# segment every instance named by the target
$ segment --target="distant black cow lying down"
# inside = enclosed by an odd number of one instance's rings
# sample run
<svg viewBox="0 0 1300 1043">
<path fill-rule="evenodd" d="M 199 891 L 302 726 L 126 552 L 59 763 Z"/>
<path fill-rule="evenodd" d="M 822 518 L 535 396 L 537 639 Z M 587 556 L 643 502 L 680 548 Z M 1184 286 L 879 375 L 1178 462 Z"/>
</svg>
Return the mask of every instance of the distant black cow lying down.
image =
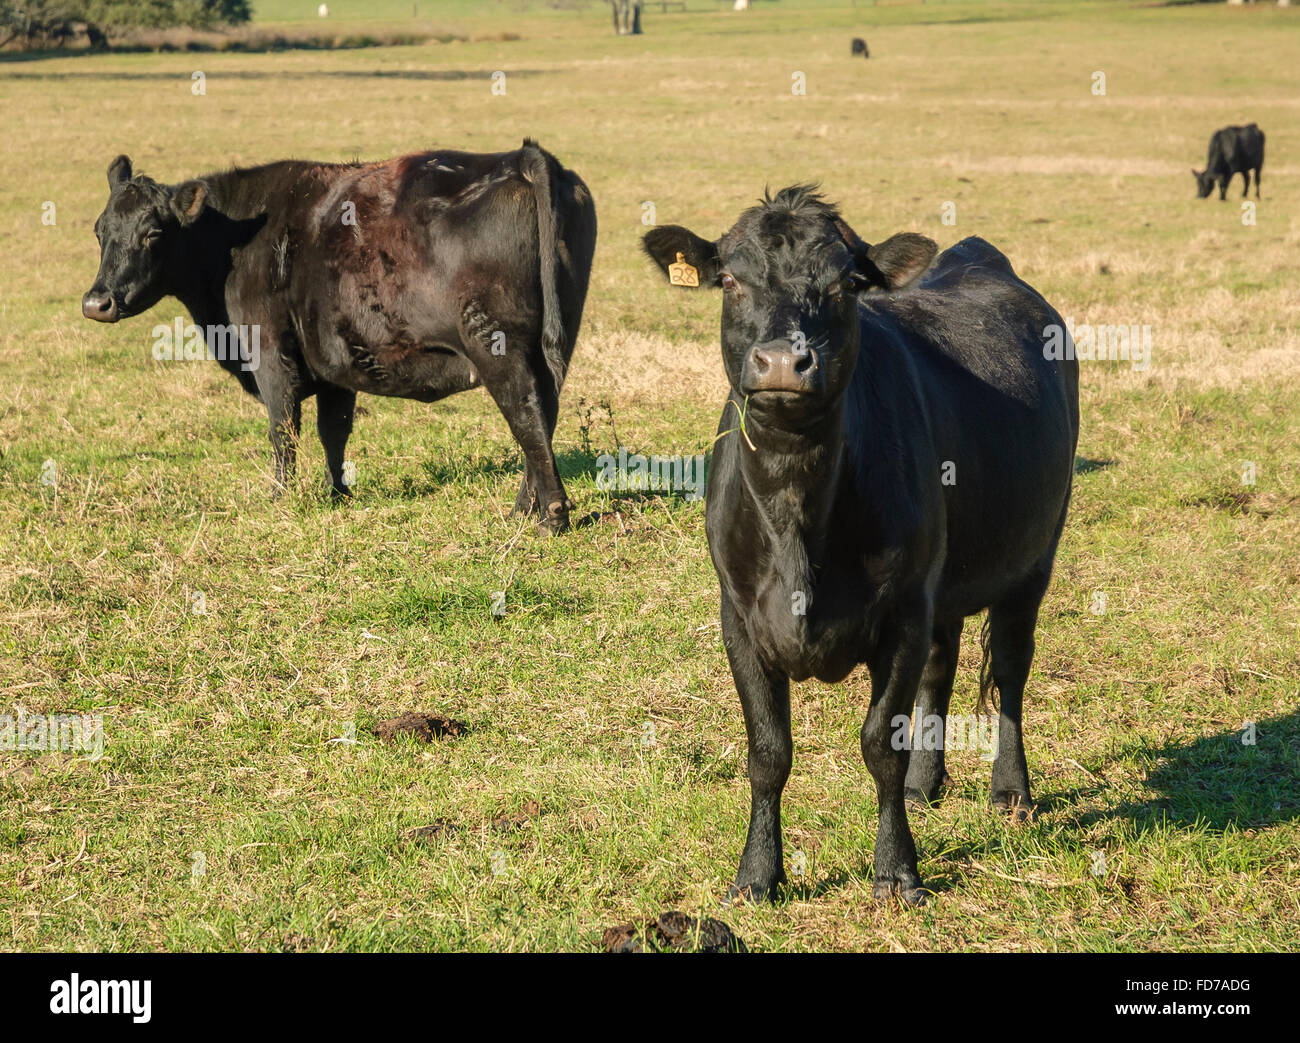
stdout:
<svg viewBox="0 0 1300 1043">
<path fill-rule="evenodd" d="M 867 43 L 863 38 L 853 38 L 851 45 L 851 55 L 856 56 L 860 55 L 865 58 L 869 57 L 869 51 Z"/>
<path fill-rule="evenodd" d="M 1251 180 L 1250 171 L 1254 170 L 1256 198 L 1260 198 L 1260 177 L 1264 155 L 1265 136 L 1255 123 L 1242 126 L 1227 126 L 1213 133 L 1209 144 L 1206 168 L 1201 171 L 1191 170 L 1197 182 L 1198 198 L 1208 197 L 1218 182 L 1221 200 L 1225 199 L 1228 185 L 1234 175 L 1240 173 L 1244 179 L 1243 198 L 1249 193 Z"/>
<path fill-rule="evenodd" d="M 877 786 L 880 814 L 874 861 L 876 894 L 921 901 L 922 887 L 904 800 L 935 801 L 946 778 L 943 748 L 909 748 L 909 718 L 916 707 L 916 735 L 944 734 L 964 617 L 989 609 L 981 697 L 997 687 L 1001 702 L 991 788 L 993 804 L 1025 814 L 1031 799 L 1021 731 L 1022 697 L 1034 652 L 1035 625 L 1069 504 L 1078 427 L 1077 362 L 1045 359 L 1044 330 L 1064 327 L 1058 312 L 1016 276 L 1006 258 L 982 239 L 968 238 L 937 257 L 932 240 L 907 233 L 868 247 L 831 206 L 807 188 L 795 186 L 745 212 L 730 232 L 712 242 L 674 225 L 654 229 L 644 239 L 646 250 L 676 284 L 722 288 L 722 360 L 731 387 L 707 480 L 706 532 L 720 584 L 722 635 L 745 717 L 752 802 L 748 837 L 731 894 L 764 900 L 784 881 L 779 802 L 792 759 L 789 681 L 813 678 L 837 683 L 863 662 L 870 673 L 871 701 L 861 733 L 861 752 Z"/>
<path fill-rule="evenodd" d="M 107 323 L 138 314 L 168 295 L 179 298 L 201 330 L 255 329 L 259 348 L 255 368 L 233 351 L 220 360 L 267 408 L 278 490 L 292 472 L 302 399 L 317 396 L 318 428 L 334 493 L 345 494 L 344 457 L 358 391 L 431 402 L 482 384 L 497 403 L 526 458 L 525 476 L 514 507 L 539 514 L 542 529 L 556 533 L 568 526 L 569 506 L 551 446 L 561 388 L 584 308 L 596 232 L 595 206 L 583 180 L 530 140 L 519 150 L 505 153 L 425 152 L 367 165 L 287 161 L 211 174 L 170 187 L 133 173 L 130 159 L 120 155 L 108 166 L 109 202 L 94 227 L 101 246 L 100 270 L 81 307 L 86 317 Z"/>
</svg>

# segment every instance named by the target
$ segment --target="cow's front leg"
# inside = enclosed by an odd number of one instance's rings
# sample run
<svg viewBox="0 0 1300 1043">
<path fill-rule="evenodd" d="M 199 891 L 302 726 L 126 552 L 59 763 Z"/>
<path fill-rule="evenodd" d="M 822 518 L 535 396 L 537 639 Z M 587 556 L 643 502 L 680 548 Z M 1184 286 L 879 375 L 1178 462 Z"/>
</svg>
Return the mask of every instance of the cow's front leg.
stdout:
<svg viewBox="0 0 1300 1043">
<path fill-rule="evenodd" d="M 773 898 L 786 879 L 784 870 L 780 813 L 781 795 L 792 765 L 792 744 L 789 703 L 789 680 L 786 675 L 767 672 L 724 590 L 721 614 L 722 632 L 730 666 L 743 709 L 748 743 L 748 767 L 751 789 L 751 812 L 746 842 L 735 882 L 729 887 L 728 900 L 762 901 Z"/>
<path fill-rule="evenodd" d="M 863 759 L 876 784 L 879 808 L 879 824 L 874 856 L 875 878 L 873 892 L 877 899 L 897 894 L 908 904 L 919 904 L 924 898 L 913 838 L 906 817 L 905 786 L 909 757 L 908 744 L 894 741 L 897 718 L 910 716 L 930 651 L 932 630 L 932 610 L 929 598 L 920 594 L 901 600 L 891 617 L 883 622 L 877 645 L 868 660 L 873 696 L 860 734 Z"/>
<path fill-rule="evenodd" d="M 350 495 L 350 489 L 344 480 L 344 468 L 346 444 L 352 430 L 357 392 L 334 385 L 321 385 L 317 390 L 317 431 L 325 453 L 332 496 L 337 497 Z"/>
</svg>

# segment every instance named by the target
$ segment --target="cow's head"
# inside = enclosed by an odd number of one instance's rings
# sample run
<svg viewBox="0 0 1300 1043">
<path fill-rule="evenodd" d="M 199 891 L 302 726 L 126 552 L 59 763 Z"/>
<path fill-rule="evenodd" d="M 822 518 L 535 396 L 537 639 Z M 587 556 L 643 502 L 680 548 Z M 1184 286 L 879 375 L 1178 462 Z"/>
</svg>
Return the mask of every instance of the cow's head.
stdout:
<svg viewBox="0 0 1300 1043">
<path fill-rule="evenodd" d="M 101 322 L 114 322 L 148 309 L 170 292 L 170 277 L 182 260 L 182 235 L 199 218 L 205 206 L 207 190 L 202 181 L 189 181 L 172 188 L 144 176 L 133 176 L 131 160 L 123 154 L 111 162 L 107 170 L 110 192 L 108 203 L 93 227 L 101 248 L 99 271 L 92 287 L 82 298 L 83 316 Z"/>
<path fill-rule="evenodd" d="M 929 266 L 937 248 L 932 239 L 909 233 L 899 234 L 873 247 L 862 241 L 831 206 L 810 186 L 793 186 L 743 213 L 733 229 L 712 243 L 677 225 L 650 230 L 643 239 L 644 249 L 675 283 L 723 289 L 722 334 L 724 365 L 732 389 L 761 412 L 789 417 L 814 415 L 834 406 L 848 385 L 856 363 L 859 343 L 858 293 L 871 289 L 896 290 L 914 281 Z"/>
<path fill-rule="evenodd" d="M 1191 172 L 1196 180 L 1197 184 L 1197 192 L 1198 198 L 1204 198 L 1209 196 L 1213 190 L 1215 183 L 1215 178 L 1208 170 L 1198 171 L 1193 168 Z"/>
</svg>

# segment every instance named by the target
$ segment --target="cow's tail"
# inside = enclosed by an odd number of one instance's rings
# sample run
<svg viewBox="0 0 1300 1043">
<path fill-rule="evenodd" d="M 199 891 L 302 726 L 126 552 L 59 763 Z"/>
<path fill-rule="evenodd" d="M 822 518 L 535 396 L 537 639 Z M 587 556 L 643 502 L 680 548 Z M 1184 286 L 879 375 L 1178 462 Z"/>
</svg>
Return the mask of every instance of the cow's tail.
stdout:
<svg viewBox="0 0 1300 1043">
<path fill-rule="evenodd" d="M 562 386 L 567 367 L 566 339 L 557 283 L 559 239 L 558 218 L 553 194 L 550 158 L 533 140 L 526 138 L 523 143 L 521 169 L 533 186 L 537 215 L 540 276 L 543 304 L 542 351 L 553 378 L 557 398 Z"/>
<path fill-rule="evenodd" d="M 993 678 L 991 656 L 991 626 L 989 616 L 986 614 L 980 633 L 981 661 L 979 677 L 979 693 L 976 710 L 977 716 L 990 717 L 999 709 L 995 683 Z"/>
</svg>

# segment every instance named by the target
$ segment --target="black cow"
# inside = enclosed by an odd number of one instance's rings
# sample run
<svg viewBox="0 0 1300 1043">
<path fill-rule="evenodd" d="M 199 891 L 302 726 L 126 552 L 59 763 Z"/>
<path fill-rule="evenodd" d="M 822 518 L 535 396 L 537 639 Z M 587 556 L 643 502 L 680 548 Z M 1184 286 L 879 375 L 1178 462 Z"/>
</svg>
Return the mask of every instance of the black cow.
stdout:
<svg viewBox="0 0 1300 1043">
<path fill-rule="evenodd" d="M 279 489 L 292 472 L 302 399 L 317 396 L 317 425 L 335 494 L 347 493 L 342 471 L 358 391 L 430 402 L 481 385 L 492 395 L 524 453 L 527 466 L 515 509 L 539 513 L 541 528 L 556 533 L 567 527 L 569 506 L 551 447 L 560 391 L 584 307 L 596 232 L 595 206 L 584 181 L 528 139 L 520 150 L 505 153 L 425 152 L 377 163 L 331 164 L 292 160 L 218 173 L 169 187 L 133 173 L 130 159 L 119 155 L 108 167 L 110 198 L 94 227 L 102 248 L 99 272 L 81 307 L 86 317 L 110 323 L 140 313 L 170 294 L 180 300 L 201 330 L 253 329 L 260 336 L 260 361 L 231 354 L 220 362 L 266 405 Z"/>
<path fill-rule="evenodd" d="M 1210 140 L 1206 168 L 1201 171 L 1191 170 L 1197 182 L 1198 199 L 1208 197 L 1218 181 L 1221 200 L 1225 199 L 1228 185 L 1234 175 L 1240 173 L 1244 178 L 1243 198 L 1249 193 L 1251 179 L 1250 172 L 1254 170 L 1256 198 L 1260 198 L 1260 176 L 1264 155 L 1265 136 L 1255 123 L 1242 126 L 1227 126 L 1216 131 Z"/>
<path fill-rule="evenodd" d="M 860 55 L 865 58 L 869 58 L 869 52 L 867 42 L 861 38 L 853 38 L 851 45 L 851 56 L 856 56 Z"/>
<path fill-rule="evenodd" d="M 999 741 L 992 773 L 993 804 L 1024 814 L 1031 800 L 1021 732 L 1022 695 L 1034 651 L 1035 624 L 1068 508 L 1078 427 L 1077 363 L 1049 361 L 1043 337 L 1063 320 L 989 243 L 970 237 L 943 253 L 927 273 L 937 247 L 926 237 L 904 233 L 869 247 L 812 188 L 797 185 L 745 212 L 730 231 L 713 243 L 675 225 L 654 229 L 643 239 L 648 254 L 677 282 L 722 288 L 722 354 L 730 388 L 708 477 L 706 523 L 710 552 L 720 581 L 722 635 L 745 717 L 752 802 L 748 836 L 731 897 L 767 898 L 784 881 L 779 800 L 791 766 L 789 680 L 841 681 L 861 662 L 869 669 L 872 696 L 861 734 L 861 752 L 878 790 L 880 817 L 874 857 L 876 897 L 897 893 L 911 903 L 924 897 L 904 801 L 935 801 L 946 778 L 943 749 L 908 749 L 908 717 L 946 719 L 964 617 L 989 608 L 981 702 L 995 684 L 1000 694 Z"/>
</svg>

